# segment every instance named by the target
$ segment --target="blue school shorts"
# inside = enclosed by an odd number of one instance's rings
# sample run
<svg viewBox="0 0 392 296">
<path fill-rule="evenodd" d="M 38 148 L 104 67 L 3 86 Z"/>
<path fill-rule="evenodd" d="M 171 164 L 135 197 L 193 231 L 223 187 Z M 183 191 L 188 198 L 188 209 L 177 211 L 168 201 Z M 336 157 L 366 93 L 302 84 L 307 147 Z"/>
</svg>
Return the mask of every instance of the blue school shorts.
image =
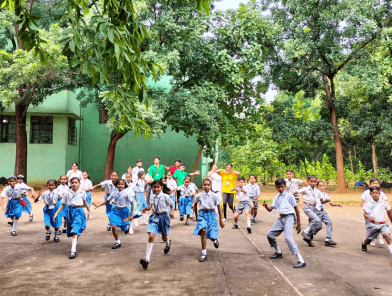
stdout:
<svg viewBox="0 0 392 296">
<path fill-rule="evenodd" d="M 20 204 L 18 199 L 10 199 L 7 204 L 7 208 L 5 213 L 5 217 L 8 218 L 21 217 L 23 210 L 23 206 Z"/>
<path fill-rule="evenodd" d="M 170 219 L 169 214 L 160 215 L 156 215 L 154 212 L 149 218 L 148 225 L 147 233 L 150 234 L 151 232 L 156 234 L 157 235 L 161 234 L 166 236 L 169 234 L 170 226 Z M 154 221 L 156 217 L 158 221 Z"/>
<path fill-rule="evenodd" d="M 202 229 L 206 229 L 207 233 L 207 239 L 217 239 L 219 234 L 219 230 L 215 210 L 214 212 L 210 212 L 198 211 L 197 223 L 193 232 L 194 235 L 201 235 L 200 232 Z"/>
<path fill-rule="evenodd" d="M 130 210 L 126 207 L 122 209 L 118 209 L 115 207 L 113 207 L 110 213 L 109 220 L 110 218 L 110 224 L 121 228 L 121 230 L 125 231 L 127 228 L 129 224 L 129 221 L 125 222 L 123 222 L 123 219 L 125 219 L 129 217 L 130 215 Z"/>
<path fill-rule="evenodd" d="M 186 214 L 186 215 L 190 215 L 191 214 L 192 206 L 192 201 L 191 197 L 185 197 L 181 196 L 179 199 L 178 203 L 179 210 L 179 214 L 182 216 Z"/>
<path fill-rule="evenodd" d="M 61 219 L 58 215 L 55 220 L 54 222 L 53 217 L 55 213 L 56 213 L 59 207 L 57 204 L 53 209 L 49 209 L 46 205 L 43 209 L 44 219 L 45 226 L 47 226 L 55 228 L 60 228 L 61 226 Z"/>
<path fill-rule="evenodd" d="M 69 238 L 73 234 L 81 235 L 82 233 L 86 228 L 86 216 L 84 211 L 83 208 L 76 208 L 68 207 L 66 219 L 67 229 L 67 235 Z"/>
</svg>

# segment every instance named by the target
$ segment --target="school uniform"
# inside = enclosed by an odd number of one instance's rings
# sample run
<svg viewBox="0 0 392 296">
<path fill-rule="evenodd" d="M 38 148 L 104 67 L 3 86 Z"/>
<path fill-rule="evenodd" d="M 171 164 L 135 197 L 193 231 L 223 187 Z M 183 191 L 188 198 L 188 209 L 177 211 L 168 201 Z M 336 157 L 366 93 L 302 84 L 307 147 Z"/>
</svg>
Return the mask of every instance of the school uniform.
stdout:
<svg viewBox="0 0 392 296">
<path fill-rule="evenodd" d="M 81 235 L 86 228 L 86 216 L 83 207 L 87 197 L 86 192 L 80 189 L 78 189 L 76 193 L 72 190 L 68 191 L 62 199 L 62 203 L 67 205 L 68 207 L 66 219 L 67 229 L 66 229 L 68 238 L 74 234 Z"/>
<path fill-rule="evenodd" d="M 13 218 L 17 217 L 17 218 L 21 217 L 23 210 L 23 205 L 20 204 L 18 199 L 21 195 L 21 191 L 24 190 L 28 190 L 27 187 L 24 186 L 20 184 L 21 186 L 14 185 L 16 186 L 13 188 L 9 185 L 5 187 L 0 195 L 0 197 L 4 197 L 3 198 L 7 196 L 8 200 L 5 215 L 6 218 Z"/>
<path fill-rule="evenodd" d="M 113 184 L 112 180 L 107 180 L 100 183 L 101 187 L 105 188 L 105 192 L 104 201 L 108 200 L 107 199 L 111 194 L 113 192 L 116 190 L 116 186 Z M 106 206 L 106 214 L 109 218 L 110 213 L 112 209 L 112 205 L 109 203 L 107 203 Z"/>
<path fill-rule="evenodd" d="M 189 185 L 188 187 L 185 187 L 185 185 L 182 185 L 177 188 L 180 192 L 180 198 L 178 202 L 180 216 L 186 215 L 190 215 L 192 210 L 192 198 L 193 196 L 196 192 L 194 188 Z"/>
<path fill-rule="evenodd" d="M 83 178 L 83 172 L 79 170 L 77 170 L 77 172 L 72 171 L 74 170 L 69 170 L 66 175 L 68 178 L 68 186 L 71 186 L 71 180 L 74 176 L 75 177 L 79 178 L 80 182 Z"/>
<path fill-rule="evenodd" d="M 222 201 L 222 186 L 223 188 L 222 181 L 222 177 L 217 173 L 212 173 L 210 177 L 208 178 L 211 182 L 212 187 L 211 189 L 219 198 L 221 204 Z"/>
<path fill-rule="evenodd" d="M 61 198 L 56 190 L 50 191 L 51 190 L 47 190 L 39 197 L 38 201 L 44 201 L 45 206 L 44 206 L 43 210 L 44 218 L 44 222 L 45 226 L 47 226 L 55 228 L 60 228 L 61 226 L 61 217 L 57 216 L 55 220 L 53 218 L 54 215 L 57 211 L 59 207 L 58 202 L 58 200 Z"/>
<path fill-rule="evenodd" d="M 251 183 L 250 183 L 245 186 L 245 190 L 246 190 L 249 196 L 250 203 L 253 204 L 255 209 L 258 209 L 258 200 L 254 200 L 254 198 L 260 195 L 260 189 L 259 185 L 255 183 L 253 186 Z"/>
<path fill-rule="evenodd" d="M 326 205 L 321 202 L 324 201 L 328 199 L 331 200 L 328 195 L 324 192 L 317 190 L 316 195 L 318 199 L 317 198 L 317 203 L 315 207 L 315 211 L 316 215 L 320 218 L 321 222 L 325 223 L 327 227 L 326 232 L 326 237 L 327 239 L 331 239 L 332 233 L 332 222 L 329 217 L 327 212 L 324 211 L 324 206 Z M 315 229 L 317 230 L 313 230 L 313 234 L 315 235 L 317 234 L 319 230 Z"/>
<path fill-rule="evenodd" d="M 139 178 L 138 175 L 138 173 L 142 171 L 144 172 L 144 169 L 142 167 L 140 168 L 136 166 L 136 167 L 133 168 L 132 177 L 132 181 L 135 185 L 136 184 Z"/>
<path fill-rule="evenodd" d="M 121 191 L 116 190 L 111 193 L 111 194 L 107 199 L 107 201 L 112 202 L 113 206 L 109 216 L 110 224 L 120 228 L 124 231 L 126 230 L 129 224 L 129 221 L 125 222 L 122 221 L 130 216 L 130 209 L 127 207 L 135 200 L 131 195 L 130 197 L 129 191 L 125 189 Z"/>
<path fill-rule="evenodd" d="M 146 174 L 144 181 L 146 185 L 146 201 L 148 205 L 150 201 L 150 197 L 153 193 L 152 192 L 151 182 L 154 180 L 153 178 L 150 174 Z M 148 182 L 150 183 L 147 183 Z"/>
<path fill-rule="evenodd" d="M 318 198 L 317 198 L 316 194 L 319 190 L 315 188 L 313 189 L 309 186 L 297 190 L 299 191 L 297 192 L 302 194 L 302 196 L 304 205 L 303 208 L 304 213 L 308 216 L 309 220 L 309 224 L 307 228 L 306 228 L 304 232 L 310 236 L 313 232 L 317 232 L 322 228 L 322 224 L 320 219 L 315 212 L 315 207 L 317 203 Z"/>
<path fill-rule="evenodd" d="M 25 189 L 21 190 L 21 200 L 22 198 L 25 203 L 25 206 L 23 206 L 23 212 L 27 213 L 28 214 L 32 212 L 32 206 L 30 201 L 27 195 L 27 193 L 30 189 L 31 191 L 31 187 L 26 184 L 23 181 L 22 183 L 18 183 L 14 186 L 20 186 L 24 188 Z"/>
<path fill-rule="evenodd" d="M 133 189 L 133 183 L 131 182 L 126 184 L 128 184 L 128 186 L 125 190 L 129 191 L 128 192 L 128 195 L 133 199 L 132 203 L 131 202 L 128 206 L 128 208 L 131 212 L 132 208 L 132 204 L 134 205 L 133 215 L 134 219 L 141 217 L 142 214 L 137 204 L 135 197 L 136 195 Z"/>
<path fill-rule="evenodd" d="M 294 178 L 292 178 L 289 182 L 288 178 L 285 178 L 286 184 L 286 191 L 291 194 L 293 194 L 297 203 L 299 202 L 299 194 L 297 193 L 293 193 L 299 191 L 299 185 L 303 185 L 303 180 Z"/>
<path fill-rule="evenodd" d="M 69 186 L 67 185 L 63 185 L 61 184 L 57 186 L 56 191 L 59 196 L 58 202 L 58 206 L 60 207 L 62 203 L 62 199 L 70 190 Z M 68 207 L 66 204 L 64 208 L 58 215 L 58 216 L 60 219 L 64 217 L 65 218 L 67 214 L 68 208 Z"/>
<path fill-rule="evenodd" d="M 388 202 L 384 200 L 379 200 L 376 202 L 373 200 L 366 203 L 363 207 L 364 211 L 366 212 L 368 216 L 375 219 L 375 225 L 369 221 L 366 227 L 366 238 L 372 240 L 378 237 L 379 233 L 383 234 L 390 233 L 389 225 L 385 222 L 385 211 L 389 211 L 391 208 Z"/>
<path fill-rule="evenodd" d="M 80 183 L 80 189 L 85 190 L 85 189 L 87 190 L 93 188 L 93 185 L 90 179 L 82 179 Z M 91 193 L 90 191 L 85 191 L 87 196 L 86 201 L 90 208 L 92 203 L 92 198 Z"/>
<path fill-rule="evenodd" d="M 175 178 L 170 178 L 172 179 L 167 179 L 167 183 L 166 186 L 169 190 L 170 192 L 177 188 L 177 182 L 173 179 Z M 175 202 L 176 196 L 176 192 L 174 191 L 173 193 L 169 194 L 169 195 L 173 202 L 173 206 L 175 209 L 176 205 L 176 200 Z"/>
<path fill-rule="evenodd" d="M 171 207 L 173 203 L 170 196 L 161 192 L 157 195 L 152 195 L 150 201 L 152 205 L 153 213 L 149 218 L 148 225 L 147 233 L 149 234 L 152 232 L 157 235 L 161 234 L 166 236 L 169 234 L 170 226 L 170 218 L 169 214 L 171 211 Z"/>
<path fill-rule="evenodd" d="M 194 235 L 200 235 L 201 229 L 206 229 L 207 233 L 207 239 L 217 239 L 219 234 L 218 222 L 217 221 L 217 216 L 215 212 L 215 208 L 221 203 L 219 197 L 210 190 L 209 192 L 204 192 L 206 191 L 201 192 L 196 195 L 194 203 L 200 203 L 198 212 L 197 223 L 193 232 Z"/>
<path fill-rule="evenodd" d="M 236 213 L 242 214 L 243 212 L 243 210 L 250 210 L 251 203 L 250 202 L 249 195 L 248 191 L 245 193 L 240 190 L 247 190 L 245 186 L 241 188 L 239 187 L 236 188 L 236 194 L 237 198 L 240 202 L 238 204 L 236 208 Z"/>
<path fill-rule="evenodd" d="M 143 209 L 148 207 L 148 205 L 144 196 L 145 186 L 145 181 L 141 179 L 137 179 L 139 180 L 135 183 L 134 184 L 133 189 L 136 195 L 139 205 L 139 210 L 142 211 Z"/>
<path fill-rule="evenodd" d="M 298 248 L 293 238 L 293 229 L 295 217 L 295 208 L 297 204 L 293 195 L 287 192 L 283 192 L 278 194 L 274 199 L 271 205 L 275 210 L 279 212 L 280 216 L 275 222 L 267 234 L 267 237 L 271 247 L 274 247 L 276 250 L 277 244 L 276 238 L 280 235 L 282 231 L 284 231 L 286 243 L 287 243 L 289 248 L 293 255 L 299 254 Z"/>
</svg>

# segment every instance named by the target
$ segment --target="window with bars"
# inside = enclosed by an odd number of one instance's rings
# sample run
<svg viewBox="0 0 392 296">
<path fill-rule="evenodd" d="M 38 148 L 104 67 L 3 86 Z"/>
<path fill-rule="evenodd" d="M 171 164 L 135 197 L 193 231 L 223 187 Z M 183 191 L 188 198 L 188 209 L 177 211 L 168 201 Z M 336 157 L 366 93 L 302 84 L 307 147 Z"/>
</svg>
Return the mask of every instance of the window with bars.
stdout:
<svg viewBox="0 0 392 296">
<path fill-rule="evenodd" d="M 35 144 L 53 144 L 53 117 L 51 116 L 32 116 L 31 119 L 31 132 L 30 143 Z"/>
<path fill-rule="evenodd" d="M 77 135 L 76 120 L 74 119 L 68 118 L 68 144 L 71 145 L 76 146 L 77 144 Z"/>
<path fill-rule="evenodd" d="M 16 126 L 16 120 L 15 116 L 1 115 L 0 118 L 0 143 L 15 143 L 16 134 L 15 130 Z"/>
</svg>

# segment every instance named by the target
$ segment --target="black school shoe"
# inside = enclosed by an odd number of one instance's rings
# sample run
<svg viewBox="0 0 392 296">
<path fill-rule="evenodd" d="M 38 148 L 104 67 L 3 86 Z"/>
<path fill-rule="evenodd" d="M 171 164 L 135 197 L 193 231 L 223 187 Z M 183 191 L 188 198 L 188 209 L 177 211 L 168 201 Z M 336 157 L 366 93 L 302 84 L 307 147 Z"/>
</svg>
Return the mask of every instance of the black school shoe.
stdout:
<svg viewBox="0 0 392 296">
<path fill-rule="evenodd" d="M 50 237 L 51 233 L 50 232 L 46 232 L 45 240 L 48 241 L 50 240 Z"/>
<path fill-rule="evenodd" d="M 13 236 L 17 236 L 17 235 L 16 231 L 12 231 L 11 234 Z"/>
<path fill-rule="evenodd" d="M 309 240 L 304 237 L 303 240 L 307 243 L 309 247 L 314 247 L 314 245 L 311 240 Z"/>
<path fill-rule="evenodd" d="M 293 268 L 301 268 L 306 266 L 306 263 L 304 262 L 298 262 L 298 264 L 294 265 Z"/>
<path fill-rule="evenodd" d="M 57 235 L 61 235 L 62 233 L 60 229 L 57 231 Z"/>
<path fill-rule="evenodd" d="M 275 252 L 270 258 L 271 259 L 278 259 L 283 258 L 283 257 L 282 253 Z"/>
<path fill-rule="evenodd" d="M 237 224 L 234 224 L 232 228 L 233 229 L 238 229 L 239 228 Z"/>
<path fill-rule="evenodd" d="M 183 221 L 184 220 L 184 216 L 180 216 L 180 221 Z"/>
<path fill-rule="evenodd" d="M 331 240 L 327 241 L 325 241 L 325 246 L 333 246 L 337 244 L 337 243 Z"/>
<path fill-rule="evenodd" d="M 130 224 L 128 224 L 128 225 L 124 232 L 126 234 L 128 234 L 130 229 Z"/>
<path fill-rule="evenodd" d="M 218 239 L 216 239 L 213 241 L 213 245 L 214 243 L 215 248 L 219 248 L 219 243 Z"/>
<path fill-rule="evenodd" d="M 248 226 L 247 230 L 250 235 L 251 233 L 251 228 L 249 227 Z"/>
<path fill-rule="evenodd" d="M 75 252 L 71 252 L 69 258 L 70 259 L 74 259 L 79 255 Z"/>
<path fill-rule="evenodd" d="M 112 249 L 116 249 L 120 247 L 121 247 L 121 243 L 119 244 L 120 243 L 115 243 L 115 244 L 112 248 Z"/>
<path fill-rule="evenodd" d="M 366 244 L 362 242 L 362 251 L 367 252 L 367 245 Z"/>
<path fill-rule="evenodd" d="M 63 228 L 62 233 L 66 233 L 67 231 L 68 230 L 64 229 Z"/>
<path fill-rule="evenodd" d="M 188 226 L 191 224 L 189 223 L 191 222 L 187 221 L 186 220 L 185 225 L 189 225 Z"/>
<path fill-rule="evenodd" d="M 56 235 L 54 238 L 54 242 L 60 242 L 60 240 Z"/>
<path fill-rule="evenodd" d="M 29 218 L 29 222 L 32 222 L 33 220 L 33 215 L 30 215 Z"/>
<path fill-rule="evenodd" d="M 148 263 L 150 262 L 146 259 L 142 259 L 141 258 L 140 263 L 142 266 L 145 271 L 148 267 Z"/>
<path fill-rule="evenodd" d="M 169 245 L 167 246 L 165 246 L 164 250 L 164 254 L 168 254 L 170 250 L 171 244 L 171 240 L 169 240 Z"/>
<path fill-rule="evenodd" d="M 7 223 L 12 226 L 13 226 L 13 221 Z"/>
<path fill-rule="evenodd" d="M 111 224 L 108 224 L 107 227 L 107 231 L 110 231 L 111 229 Z"/>
<path fill-rule="evenodd" d="M 207 255 L 202 255 L 200 259 L 199 258 L 199 262 L 205 262 L 206 258 L 207 260 Z"/>
</svg>

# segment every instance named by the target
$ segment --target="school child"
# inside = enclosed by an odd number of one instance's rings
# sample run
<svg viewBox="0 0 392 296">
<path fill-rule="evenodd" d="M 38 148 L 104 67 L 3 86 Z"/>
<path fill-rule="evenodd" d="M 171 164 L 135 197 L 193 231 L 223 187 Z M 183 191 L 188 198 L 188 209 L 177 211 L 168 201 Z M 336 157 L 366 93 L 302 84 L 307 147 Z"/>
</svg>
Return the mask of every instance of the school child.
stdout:
<svg viewBox="0 0 392 296">
<path fill-rule="evenodd" d="M 85 206 L 88 212 L 88 215 L 90 215 L 90 208 L 86 200 L 87 197 L 86 192 L 80 189 L 80 178 L 74 177 L 70 180 L 71 186 L 71 190 L 67 192 L 64 196 L 62 200 L 62 204 L 53 217 L 54 222 L 57 216 L 63 209 L 68 204 L 67 217 L 66 215 L 67 225 L 67 236 L 72 237 L 72 241 L 71 252 L 69 258 L 73 259 L 78 255 L 76 251 L 77 242 L 79 237 L 86 228 L 86 217 L 85 213 L 83 209 L 83 205 Z"/>
<path fill-rule="evenodd" d="M 58 237 L 58 231 L 61 226 L 61 220 L 58 216 L 54 220 L 54 215 L 57 211 L 59 207 L 58 203 L 59 195 L 57 191 L 55 190 L 57 185 L 57 181 L 53 179 L 47 181 L 48 190 L 46 190 L 42 195 L 40 191 L 37 198 L 35 198 L 34 202 L 43 201 L 45 205 L 43 209 L 45 229 L 46 229 L 46 233 L 45 238 L 49 242 L 51 234 L 50 227 L 54 227 L 54 242 L 60 242 L 60 239 Z"/>
<path fill-rule="evenodd" d="M 174 213 L 174 210 L 171 198 L 166 194 L 162 193 L 162 182 L 159 180 L 153 180 L 152 185 L 153 195 L 150 200 L 150 206 L 143 211 L 148 211 L 153 209 L 153 213 L 149 218 L 147 233 L 149 234 L 149 240 L 147 244 L 146 253 L 146 258 L 139 261 L 145 271 L 147 269 L 149 263 L 154 241 L 156 235 L 162 234 L 162 239 L 165 243 L 164 254 L 168 254 L 170 250 L 171 245 L 171 241 L 168 236 L 170 228 L 170 217 L 173 217 Z"/>
<path fill-rule="evenodd" d="M 184 179 L 183 178 L 184 184 L 178 187 L 177 190 L 180 190 L 179 208 L 180 220 L 180 221 L 184 221 L 184 217 L 185 213 L 187 215 L 187 219 L 186 220 L 185 225 L 190 225 L 189 220 L 191 212 L 192 204 L 192 197 L 196 197 L 196 192 L 194 188 L 190 186 L 191 181 L 190 177 L 186 177 Z"/>
<path fill-rule="evenodd" d="M 92 191 L 99 187 L 101 187 L 105 188 L 105 192 L 104 201 L 108 200 L 107 199 L 114 190 L 115 192 L 116 186 L 113 184 L 115 184 L 118 178 L 118 173 L 116 172 L 112 172 L 111 177 L 111 179 L 109 180 L 104 181 L 94 186 L 91 190 Z M 107 231 L 110 231 L 111 229 L 110 218 L 110 212 L 112 208 L 112 206 L 110 203 L 106 203 L 106 214 L 109 220 L 109 224 L 107 226 Z M 92 204 L 95 206 L 96 206 L 94 203 Z"/>
<path fill-rule="evenodd" d="M 93 185 L 87 172 L 83 172 L 83 175 L 82 173 L 83 178 L 81 181 L 81 189 L 85 191 L 87 195 L 87 196 L 86 200 L 89 206 L 90 207 L 91 207 L 92 201 L 91 191 L 93 187 Z M 90 214 L 89 219 L 93 218 L 92 217 Z"/>
<path fill-rule="evenodd" d="M 131 174 L 131 177 L 133 172 L 133 167 L 131 166 L 129 166 L 127 170 L 127 173 L 124 173 L 121 178 L 121 179 L 125 180 L 126 179 L 126 175 L 129 174 Z"/>
<path fill-rule="evenodd" d="M 261 196 L 260 189 L 259 185 L 255 182 L 257 182 L 257 177 L 254 175 L 250 175 L 249 178 L 249 183 L 247 184 L 245 189 L 248 193 L 251 205 L 250 213 L 251 217 L 251 222 L 253 223 L 257 223 L 256 219 L 258 207 L 258 200 Z"/>
<path fill-rule="evenodd" d="M 239 177 L 238 180 L 238 185 L 230 190 L 231 191 L 235 191 L 236 193 L 237 199 L 240 201 L 236 208 L 236 212 L 234 216 L 234 220 L 235 222 L 232 228 L 233 229 L 238 229 L 238 219 L 240 215 L 243 211 L 245 215 L 247 220 L 247 230 L 250 235 L 251 231 L 250 210 L 250 208 L 251 204 L 249 199 L 249 195 L 246 189 L 245 184 L 245 178 L 243 177 Z"/>
<path fill-rule="evenodd" d="M 151 182 L 154 180 L 152 175 L 149 173 L 149 169 L 148 169 L 144 179 L 145 187 L 146 196 L 146 200 L 147 204 L 149 204 L 149 200 L 152 193 Z"/>
<path fill-rule="evenodd" d="M 126 174 L 126 180 L 128 187 L 125 189 L 128 191 L 128 195 L 133 198 L 133 202 L 132 203 L 128 205 L 128 209 L 132 212 L 133 218 L 129 223 L 129 230 L 128 234 L 132 235 L 133 233 L 134 235 L 134 230 L 133 228 L 135 220 L 139 218 L 142 214 L 139 208 L 139 204 L 135 193 L 133 189 L 132 176 L 131 174 Z M 133 208 L 133 213 L 132 210 L 132 206 Z"/>
<path fill-rule="evenodd" d="M 385 220 L 385 211 L 386 211 L 391 222 L 392 222 L 392 213 L 391 208 L 388 202 L 380 199 L 380 190 L 378 186 L 374 186 L 369 188 L 370 194 L 373 200 L 366 202 L 363 207 L 364 211 L 364 216 L 369 222 L 366 226 L 366 239 L 362 243 L 362 251 L 367 251 L 367 245 L 371 243 L 371 241 L 377 238 L 380 233 L 386 241 L 390 252 L 392 255 L 392 241 L 390 237 L 390 230 L 388 225 Z"/>
<path fill-rule="evenodd" d="M 193 232 L 194 235 L 201 235 L 202 254 L 201 259 L 200 257 L 199 262 L 204 262 L 207 258 L 207 252 L 206 247 L 208 238 L 214 243 L 215 248 L 219 248 L 219 243 L 218 239 L 219 231 L 215 209 L 217 206 L 219 214 L 219 223 L 222 229 L 224 228 L 224 223 L 222 219 L 222 211 L 219 197 L 211 191 L 212 183 L 210 179 L 203 179 L 203 191 L 197 194 L 195 198 L 194 205 L 194 212 L 196 213 L 196 217 L 197 223 Z M 197 211 L 198 203 L 200 203 L 200 207 L 199 212 Z"/>
<path fill-rule="evenodd" d="M 360 198 L 361 198 L 361 206 L 362 208 L 365 204 L 365 203 L 373 201 L 373 198 L 371 197 L 369 188 L 366 188 L 362 194 Z M 369 179 L 369 187 L 380 187 L 380 183 L 378 179 L 374 177 L 373 177 Z M 384 201 L 388 201 L 388 197 L 386 196 L 384 192 L 380 191 L 380 195 L 379 199 Z M 379 244 L 384 244 L 384 242 L 383 238 L 381 234 L 379 234 L 378 239 Z M 375 246 L 376 239 L 373 239 L 370 244 L 371 246 Z M 365 225 L 368 226 L 369 222 L 365 217 Z"/>
<path fill-rule="evenodd" d="M 138 175 L 138 179 L 135 184 L 135 182 L 134 181 L 134 186 L 133 191 L 134 189 L 139 205 L 139 209 L 142 213 L 141 218 L 141 224 L 148 224 L 145 220 L 145 213 L 142 211 L 149 206 L 148 205 L 144 196 L 145 186 L 145 179 L 146 175 L 144 171 L 140 171 Z M 137 219 L 135 219 L 135 226 L 139 226 Z"/>
<path fill-rule="evenodd" d="M 71 178 L 76 177 L 78 177 L 80 181 L 81 180 L 83 179 L 82 173 L 83 172 L 78 169 L 78 163 L 74 162 L 73 162 L 71 166 L 71 170 L 68 171 L 66 175 L 68 180 L 68 186 L 71 186 L 70 181 Z"/>
<path fill-rule="evenodd" d="M 173 179 L 174 177 L 177 181 L 177 191 L 179 191 L 179 187 L 184 184 L 184 179 L 186 176 L 199 175 L 200 175 L 200 172 L 198 171 L 193 172 L 195 173 L 191 173 L 189 174 L 185 172 L 186 166 L 185 162 L 180 165 L 180 169 L 177 169 L 173 175 Z M 179 192 L 178 195 L 180 196 L 178 199 L 178 206 L 180 206 L 180 204 L 179 202 L 181 197 L 181 192 Z"/>
<path fill-rule="evenodd" d="M 166 185 L 169 191 L 169 195 L 173 202 L 173 205 L 176 210 L 176 193 L 177 183 L 173 177 L 173 175 L 171 171 L 169 171 L 167 172 Z"/>
<path fill-rule="evenodd" d="M 294 178 L 294 171 L 290 169 L 286 171 L 286 180 L 285 178 L 286 184 L 286 191 L 289 193 L 293 194 L 297 203 L 298 203 L 299 199 L 298 191 L 299 189 L 299 185 L 307 185 L 307 183 L 300 179 L 298 179 Z"/>
<path fill-rule="evenodd" d="M 218 172 L 218 168 L 217 164 L 213 163 L 211 165 L 211 171 L 207 173 L 207 178 L 211 180 L 212 184 L 212 189 L 211 187 L 212 192 L 216 194 L 219 197 L 220 201 L 220 205 L 222 202 L 222 190 L 223 186 L 222 182 L 222 178 Z M 216 214 L 218 214 L 217 209 L 216 207 Z"/>
<path fill-rule="evenodd" d="M 199 192 L 199 190 L 197 186 L 194 182 L 193 183 L 191 178 L 191 181 L 190 186 L 195 190 L 195 194 L 198 194 Z M 192 208 L 190 218 L 191 220 L 195 220 L 194 216 L 195 214 L 193 207 Z M 194 197 L 192 197 L 192 205 L 194 202 Z M 189 175 L 188 175 L 189 177 L 191 176 Z"/>
<path fill-rule="evenodd" d="M 24 201 L 25 202 L 25 206 L 23 208 L 23 212 L 28 213 L 29 215 L 29 222 L 33 222 L 32 206 L 27 195 L 27 191 L 29 190 L 22 190 L 21 193 L 21 197 Z M 23 187 L 28 188 L 31 190 L 33 200 L 36 197 L 35 192 L 33 187 L 31 187 L 24 183 L 24 175 L 18 175 L 17 178 L 17 182 L 16 186 L 22 185 Z"/>
<path fill-rule="evenodd" d="M 121 242 L 118 235 L 117 227 L 124 231 L 125 234 L 128 234 L 129 230 L 129 223 L 133 218 L 133 198 L 126 189 L 128 187 L 126 181 L 122 179 L 117 179 L 115 185 L 117 189 L 111 193 L 111 195 L 103 202 L 101 204 L 95 205 L 96 209 L 101 206 L 110 202 L 112 202 L 113 207 L 110 213 L 109 217 L 113 235 L 116 241 L 112 249 L 116 249 L 121 247 Z M 129 209 L 129 205 L 131 205 L 131 210 Z"/>
<path fill-rule="evenodd" d="M 317 177 L 313 175 L 308 175 L 308 182 L 309 186 L 299 189 L 297 193 L 301 193 L 302 195 L 304 207 L 303 208 L 304 213 L 308 216 L 309 220 L 309 224 L 307 228 L 302 233 L 303 239 L 310 247 L 314 247 L 314 244 L 312 243 L 313 237 L 313 232 L 318 232 L 322 228 L 322 224 L 320 219 L 315 212 L 315 208 L 318 199 L 316 195 L 318 191 L 316 187 L 317 183 Z"/>
<path fill-rule="evenodd" d="M 139 159 L 136 161 L 136 165 L 133 169 L 132 174 L 132 182 L 135 184 L 138 180 L 139 179 L 138 175 L 140 171 L 144 171 L 143 166 L 142 168 L 142 164 L 143 164 L 141 159 Z"/>
<path fill-rule="evenodd" d="M 280 178 L 275 181 L 275 186 L 279 194 L 274 199 L 271 205 L 269 205 L 264 201 L 262 205 L 270 212 L 273 211 L 273 215 L 277 209 L 280 215 L 275 222 L 267 234 L 267 237 L 271 247 L 275 247 L 276 253 L 269 258 L 272 259 L 278 259 L 283 258 L 282 252 L 277 243 L 276 237 L 280 235 L 284 231 L 286 243 L 287 243 L 293 255 L 297 256 L 298 264 L 294 265 L 294 268 L 301 268 L 306 266 L 306 264 L 300 253 L 296 244 L 293 238 L 293 233 L 292 233 L 294 224 L 295 216 L 297 217 L 297 227 L 296 225 L 297 234 L 301 232 L 300 217 L 297 205 L 294 196 L 286 191 L 286 181 L 282 178 Z"/>
<path fill-rule="evenodd" d="M 332 202 L 328 195 L 325 193 L 326 185 L 324 181 L 321 180 L 317 182 L 317 189 L 316 195 L 318 199 L 315 207 L 315 211 L 316 215 L 320 218 L 321 222 L 325 223 L 327 227 L 326 234 L 325 246 L 332 246 L 337 244 L 337 243 L 331 240 L 332 232 L 332 222 L 329 217 L 327 213 L 327 212 L 324 211 L 324 207 L 325 203 L 329 203 L 331 206 L 335 206 L 342 207 L 342 205 L 333 203 Z M 316 235 L 318 231 L 313 231 L 313 235 Z"/>
<path fill-rule="evenodd" d="M 58 207 L 60 207 L 61 206 L 63 197 L 70 191 L 70 187 L 68 185 L 68 179 L 66 175 L 62 175 L 59 180 L 59 184 L 56 189 L 58 196 L 59 194 L 58 203 Z M 59 214 L 58 217 L 61 220 L 59 221 L 63 220 L 63 228 L 62 230 L 58 229 L 58 235 L 61 235 L 62 233 L 66 233 L 66 218 L 68 207 L 66 204 L 63 209 Z"/>
<path fill-rule="evenodd" d="M 13 224 L 11 234 L 13 236 L 17 236 L 16 230 L 18 223 L 23 211 L 24 202 L 21 196 L 21 190 L 29 190 L 28 186 L 20 184 L 16 185 L 17 181 L 16 176 L 12 175 L 8 177 L 8 183 L 9 185 L 5 187 L 0 195 L 1 199 L 1 207 L 5 212 L 6 218 L 13 218 Z M 4 203 L 4 199 L 7 195 L 8 201 L 7 206 L 5 209 L 3 205 Z"/>
</svg>

